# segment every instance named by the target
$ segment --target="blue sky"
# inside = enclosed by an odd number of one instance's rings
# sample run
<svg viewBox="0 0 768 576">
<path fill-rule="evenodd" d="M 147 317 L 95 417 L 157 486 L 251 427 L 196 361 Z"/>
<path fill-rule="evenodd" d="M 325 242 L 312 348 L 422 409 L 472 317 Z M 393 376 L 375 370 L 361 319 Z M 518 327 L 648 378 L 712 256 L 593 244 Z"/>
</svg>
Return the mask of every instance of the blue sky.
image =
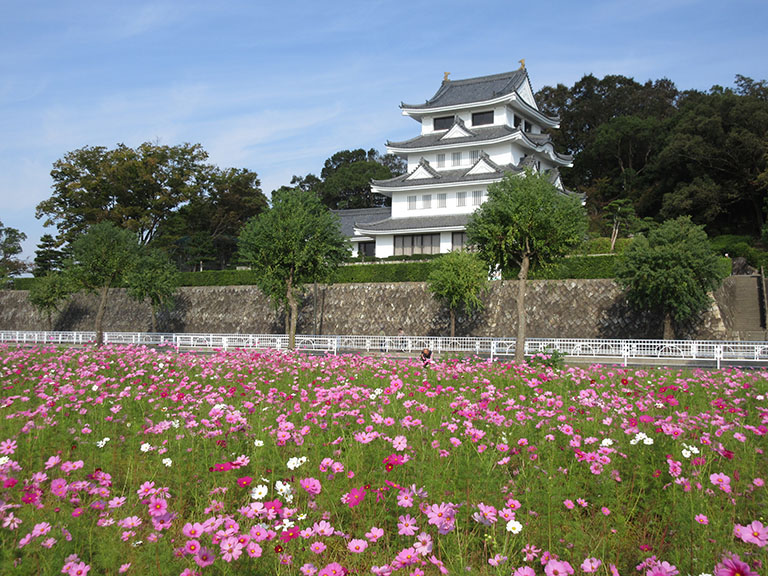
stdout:
<svg viewBox="0 0 768 576">
<path fill-rule="evenodd" d="M 623 74 L 641 82 L 667 77 L 681 89 L 707 89 L 716 84 L 732 87 L 735 74 L 766 80 L 768 3 L 764 0 L 502 1 L 329 1 L 161 1 L 0 1 L 0 221 L 27 234 L 23 256 L 32 260 L 39 236 L 47 231 L 34 216 L 36 204 L 51 196 L 50 167 L 67 152 L 86 146 L 138 145 L 146 140 L 162 144 L 201 143 L 217 166 L 247 168 L 259 174 L 265 194 L 290 181 L 292 174 L 319 173 L 324 160 L 340 149 L 377 148 L 383 152 L 386 140 L 403 140 L 418 134 L 418 124 L 400 115 L 399 102 L 416 103 L 433 96 L 447 70 L 456 79 L 516 70 L 524 57 L 534 89 L 562 83 L 570 86 L 585 74 Z"/>
</svg>

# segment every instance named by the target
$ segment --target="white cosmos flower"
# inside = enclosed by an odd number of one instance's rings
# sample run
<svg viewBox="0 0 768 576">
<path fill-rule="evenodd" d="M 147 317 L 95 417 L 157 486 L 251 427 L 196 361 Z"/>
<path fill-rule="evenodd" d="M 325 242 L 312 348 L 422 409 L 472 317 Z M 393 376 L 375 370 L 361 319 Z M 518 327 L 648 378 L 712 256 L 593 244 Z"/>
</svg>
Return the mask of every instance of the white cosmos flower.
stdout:
<svg viewBox="0 0 768 576">
<path fill-rule="evenodd" d="M 514 519 L 507 522 L 506 527 L 507 531 L 513 534 L 517 534 L 521 532 L 523 527 L 521 523 Z"/>
<path fill-rule="evenodd" d="M 151 450 L 153 448 L 152 447 L 150 443 L 144 443 L 140 446 L 140 450 L 145 453 Z"/>
<path fill-rule="evenodd" d="M 255 500 L 260 500 L 266 496 L 268 492 L 267 486 L 263 485 L 258 485 L 251 490 L 251 497 Z"/>
<path fill-rule="evenodd" d="M 170 458 L 164 458 L 162 461 L 163 464 L 167 467 L 171 467 L 172 465 L 172 459 Z"/>
<path fill-rule="evenodd" d="M 264 446 L 264 442 L 262 440 L 256 439 L 254 441 L 254 446 L 258 447 L 262 447 Z"/>
<path fill-rule="evenodd" d="M 295 457 L 290 458 L 287 463 L 287 467 L 292 470 L 296 469 L 302 465 L 308 460 L 303 456 L 299 458 Z"/>
</svg>

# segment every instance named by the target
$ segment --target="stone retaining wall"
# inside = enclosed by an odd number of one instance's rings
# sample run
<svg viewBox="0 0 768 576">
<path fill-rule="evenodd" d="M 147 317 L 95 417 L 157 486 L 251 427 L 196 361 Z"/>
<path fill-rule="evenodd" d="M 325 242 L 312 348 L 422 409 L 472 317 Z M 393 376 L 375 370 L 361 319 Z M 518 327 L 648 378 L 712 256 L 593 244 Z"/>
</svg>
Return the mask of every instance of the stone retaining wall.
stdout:
<svg viewBox="0 0 768 576">
<path fill-rule="evenodd" d="M 424 283 L 318 285 L 316 314 L 313 287 L 308 287 L 300 310 L 299 333 L 312 333 L 316 322 L 320 334 L 396 334 L 399 328 L 412 335 L 449 335 L 449 312 L 433 299 Z M 610 280 L 534 280 L 528 282 L 526 296 L 528 337 L 595 338 L 662 338 L 662 319 L 655 315 L 632 311 L 617 284 Z M 255 286 L 187 287 L 179 289 L 173 308 L 159 316 L 159 330 L 163 332 L 220 333 L 284 333 L 284 320 Z M 26 291 L 0 291 L 0 330 L 92 330 L 98 301 L 96 295 L 78 294 L 53 319 L 53 326 L 28 303 Z M 485 310 L 471 317 L 457 316 L 457 336 L 515 336 L 517 281 L 493 282 L 483 298 Z M 104 331 L 150 331 L 150 306 L 129 300 L 124 290 L 116 289 L 111 295 L 104 321 Z M 731 292 L 728 279 L 716 293 L 712 306 L 695 326 L 687 327 L 679 337 L 698 339 L 728 339 Z"/>
</svg>

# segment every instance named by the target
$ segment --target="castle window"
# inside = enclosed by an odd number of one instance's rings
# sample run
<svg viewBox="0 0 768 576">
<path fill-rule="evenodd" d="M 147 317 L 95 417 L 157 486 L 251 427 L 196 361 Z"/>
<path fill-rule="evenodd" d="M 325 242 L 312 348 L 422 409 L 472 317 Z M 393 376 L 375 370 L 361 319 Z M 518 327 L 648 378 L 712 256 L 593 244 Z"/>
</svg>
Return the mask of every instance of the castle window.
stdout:
<svg viewBox="0 0 768 576">
<path fill-rule="evenodd" d="M 461 165 L 462 157 L 462 153 L 460 152 L 456 152 L 452 153 L 452 166 L 459 166 Z"/>
<path fill-rule="evenodd" d="M 437 195 L 437 207 L 440 208 L 444 208 L 446 207 L 446 203 L 447 195 L 446 193 L 441 193 Z"/>
<path fill-rule="evenodd" d="M 428 254 L 439 254 L 440 250 L 440 234 L 421 234 L 417 235 L 399 235 L 394 237 L 394 255 L 399 256 L 405 255 Z"/>
<path fill-rule="evenodd" d="M 439 153 L 441 154 L 437 154 L 437 167 L 440 168 L 444 168 L 445 166 L 445 154 L 443 153 Z"/>
<path fill-rule="evenodd" d="M 433 119 L 433 128 L 435 131 L 444 130 L 448 130 L 453 125 L 454 121 L 454 116 L 447 116 L 445 117 L 439 117 Z"/>
<path fill-rule="evenodd" d="M 472 195 L 473 205 L 477 206 L 481 204 L 482 203 L 483 191 L 481 190 L 474 190 L 473 192 L 472 190 Z"/>
<path fill-rule="evenodd" d="M 467 246 L 467 236 L 466 232 L 452 232 L 452 251 L 464 250 Z"/>
<path fill-rule="evenodd" d="M 466 206 L 466 196 L 467 196 L 465 191 L 461 191 L 463 192 L 457 192 L 457 207 L 461 207 Z"/>
<path fill-rule="evenodd" d="M 472 114 L 472 125 L 475 126 L 486 125 L 493 124 L 494 120 L 494 111 L 486 111 L 484 112 L 478 112 Z"/>
<path fill-rule="evenodd" d="M 417 198 L 414 194 L 413 196 L 408 196 L 407 198 L 408 206 L 408 210 L 415 210 L 416 208 L 416 204 Z"/>
<path fill-rule="evenodd" d="M 470 164 L 474 165 L 479 159 L 480 151 L 478 150 L 473 150 L 471 151 L 470 152 Z"/>
<path fill-rule="evenodd" d="M 431 208 L 431 201 L 432 197 L 431 194 L 424 194 L 426 195 L 422 195 L 422 207 L 423 209 L 427 209 Z"/>
<path fill-rule="evenodd" d="M 520 128 L 520 127 L 522 120 L 520 116 L 514 115 L 513 120 L 513 124 L 515 128 Z"/>
</svg>

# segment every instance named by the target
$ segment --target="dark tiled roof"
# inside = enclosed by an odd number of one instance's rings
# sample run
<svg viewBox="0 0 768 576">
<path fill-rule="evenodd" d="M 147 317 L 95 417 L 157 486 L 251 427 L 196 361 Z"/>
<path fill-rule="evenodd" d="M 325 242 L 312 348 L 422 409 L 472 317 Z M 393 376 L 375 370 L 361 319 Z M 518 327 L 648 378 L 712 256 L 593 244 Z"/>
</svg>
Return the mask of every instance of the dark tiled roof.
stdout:
<svg viewBox="0 0 768 576">
<path fill-rule="evenodd" d="M 398 219 L 388 218 L 384 220 L 365 224 L 361 223 L 356 227 L 366 231 L 377 232 L 385 232 L 397 230 L 409 230 L 454 227 L 465 227 L 468 221 L 469 214 L 448 214 L 439 216 L 418 216 Z"/>
<path fill-rule="evenodd" d="M 419 136 L 405 141 L 397 142 L 387 142 L 387 146 L 399 148 L 410 148 L 431 147 L 444 144 L 479 143 L 490 140 L 494 140 L 514 133 L 519 130 L 506 125 L 498 125 L 486 128 L 473 128 L 475 135 L 471 136 L 441 139 L 446 135 L 444 131 L 431 133 Z"/>
<path fill-rule="evenodd" d="M 468 175 L 472 167 L 455 170 L 439 171 L 439 178 L 407 179 L 409 174 L 402 175 L 388 180 L 374 180 L 373 184 L 380 188 L 409 186 L 418 187 L 431 184 L 468 183 L 492 179 L 499 180 L 507 173 L 513 173 L 522 171 L 519 168 L 511 165 L 499 166 L 491 162 L 486 156 L 486 160 L 492 167 L 496 168 L 496 172 L 491 172 Z"/>
<path fill-rule="evenodd" d="M 522 85 L 527 78 L 527 71 L 522 68 L 511 72 L 474 78 L 458 80 L 449 80 L 444 82 L 434 96 L 425 103 L 416 105 L 401 104 L 401 108 L 425 109 L 485 101 L 514 92 Z"/>
<path fill-rule="evenodd" d="M 339 216 L 341 231 L 344 236 L 350 237 L 354 235 L 354 228 L 357 223 L 377 222 L 387 218 L 391 215 L 391 207 L 378 207 L 374 208 L 353 209 L 339 210 L 332 210 L 333 213 Z"/>
</svg>

